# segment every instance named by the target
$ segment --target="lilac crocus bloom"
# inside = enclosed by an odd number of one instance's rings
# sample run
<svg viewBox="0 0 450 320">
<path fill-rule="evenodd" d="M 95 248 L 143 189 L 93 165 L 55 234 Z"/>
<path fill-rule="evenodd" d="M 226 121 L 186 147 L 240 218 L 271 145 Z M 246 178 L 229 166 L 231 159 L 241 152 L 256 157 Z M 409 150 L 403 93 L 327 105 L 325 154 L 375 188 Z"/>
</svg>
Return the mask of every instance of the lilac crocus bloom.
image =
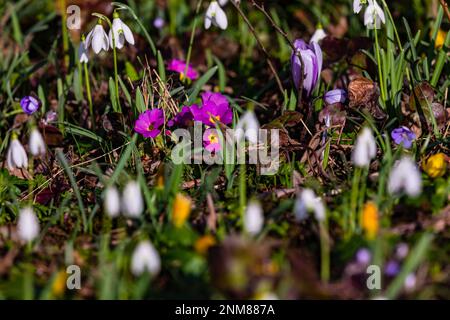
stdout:
<svg viewBox="0 0 450 320">
<path fill-rule="evenodd" d="M 188 127 L 192 124 L 193 120 L 193 116 L 191 111 L 191 107 L 188 107 L 190 106 L 184 106 L 181 111 L 177 114 L 172 119 L 168 121 L 168 127 L 178 126 L 179 127 Z M 198 106 L 194 104 L 193 108 L 194 107 L 198 108 Z"/>
<path fill-rule="evenodd" d="M 31 96 L 25 96 L 25 97 L 21 99 L 20 104 L 23 110 L 26 114 L 30 115 L 37 111 L 39 108 L 41 104 L 39 100 Z"/>
<path fill-rule="evenodd" d="M 182 80 L 186 78 L 190 79 L 191 80 L 195 80 L 198 78 L 198 74 L 196 70 L 190 65 L 189 65 L 187 69 L 187 73 L 185 75 L 186 67 L 186 62 L 181 60 L 176 59 L 172 59 L 169 64 L 168 66 L 168 70 L 176 72 L 180 74 L 180 79 Z"/>
<path fill-rule="evenodd" d="M 400 266 L 397 261 L 393 260 L 390 260 L 386 265 L 384 269 L 385 274 L 388 276 L 393 277 L 397 275 L 400 271 Z"/>
<path fill-rule="evenodd" d="M 163 18 L 161 17 L 157 17 L 154 21 L 153 23 L 154 27 L 158 29 L 162 29 L 165 25 L 165 22 Z"/>
<path fill-rule="evenodd" d="M 152 110 L 148 110 L 140 114 L 135 124 L 134 130 L 138 133 L 142 135 L 146 138 L 156 138 L 161 132 L 161 127 L 164 123 L 164 114 L 163 110 L 159 109 L 154 109 Z"/>
<path fill-rule="evenodd" d="M 361 249 L 360 248 L 356 254 L 356 261 L 362 265 L 367 265 L 370 263 L 371 259 L 372 258 L 371 253 L 368 249 L 364 248 Z"/>
<path fill-rule="evenodd" d="M 402 127 L 395 129 L 391 132 L 391 136 L 395 143 L 398 145 L 402 144 L 404 148 L 408 149 L 411 148 L 413 140 L 417 139 L 416 138 L 416 135 L 408 128 L 404 126 L 403 125 Z"/>
<path fill-rule="evenodd" d="M 310 96 L 311 92 L 315 89 L 321 74 L 323 60 L 322 51 L 319 45 L 315 42 L 308 44 L 299 39 L 294 42 L 296 52 L 292 52 L 291 60 L 292 74 L 295 86 L 298 89 L 300 85 L 302 64 L 298 55 L 300 55 L 304 64 L 303 68 L 304 74 L 303 88 L 308 96 Z"/>
<path fill-rule="evenodd" d="M 330 105 L 338 103 L 343 103 L 346 101 L 347 97 L 346 91 L 341 89 L 334 89 L 336 90 L 327 91 L 329 92 L 325 93 L 324 98 L 325 102 Z"/>
<path fill-rule="evenodd" d="M 219 93 L 206 92 L 202 94 L 202 99 L 203 105 L 201 109 L 197 106 L 192 106 L 191 111 L 193 115 L 195 121 L 199 121 L 206 125 L 211 126 L 215 126 L 216 122 L 220 122 L 226 125 L 231 123 L 233 115 L 228 100 L 224 96 Z"/>
</svg>

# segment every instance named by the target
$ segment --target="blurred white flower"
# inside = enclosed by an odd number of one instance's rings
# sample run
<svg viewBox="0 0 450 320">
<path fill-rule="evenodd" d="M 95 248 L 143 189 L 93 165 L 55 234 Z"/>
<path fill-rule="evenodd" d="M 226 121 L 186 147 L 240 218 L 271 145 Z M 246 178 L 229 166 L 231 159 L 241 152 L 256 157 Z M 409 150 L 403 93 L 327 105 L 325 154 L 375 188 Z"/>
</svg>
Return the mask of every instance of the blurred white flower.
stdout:
<svg viewBox="0 0 450 320">
<path fill-rule="evenodd" d="M 88 56 L 88 52 L 85 39 L 80 42 L 78 53 L 79 57 L 79 62 L 82 63 L 88 63 L 89 59 Z"/>
<path fill-rule="evenodd" d="M 46 153 L 46 146 L 43 138 L 41 134 L 37 128 L 33 128 L 30 135 L 29 146 L 31 154 L 36 157 L 39 156 L 44 156 Z"/>
<path fill-rule="evenodd" d="M 392 194 L 396 194 L 401 193 L 403 190 L 408 196 L 413 197 L 420 195 L 422 188 L 422 183 L 421 174 L 419 170 L 416 165 L 410 157 L 404 156 L 401 160 L 397 161 L 390 173 L 388 183 L 388 191 Z"/>
<path fill-rule="evenodd" d="M 364 21 L 365 27 L 366 25 L 368 29 L 380 29 L 381 23 L 385 24 L 385 17 L 384 12 L 380 6 L 378 4 L 376 0 L 368 0 L 369 5 L 368 6 L 364 14 Z"/>
<path fill-rule="evenodd" d="M 222 7 L 225 6 L 228 2 L 228 0 L 218 0 L 218 1 L 221 7 L 222 5 Z"/>
<path fill-rule="evenodd" d="M 235 131 L 235 137 L 237 141 L 241 141 L 245 137 L 250 143 L 254 144 L 258 144 L 258 136 L 260 127 L 258 119 L 253 111 L 247 111 L 240 119 L 236 126 Z"/>
<path fill-rule="evenodd" d="M 118 13 L 114 11 L 113 17 L 112 28 L 109 32 L 109 42 L 112 49 L 113 47 L 113 33 L 114 35 L 114 39 L 116 48 L 122 49 L 125 43 L 125 41 L 132 45 L 136 44 L 135 43 L 134 36 L 130 29 L 119 17 Z"/>
<path fill-rule="evenodd" d="M 417 281 L 416 275 L 414 273 L 409 273 L 405 279 L 404 283 L 404 287 L 406 291 L 412 291 L 415 289 Z"/>
<path fill-rule="evenodd" d="M 217 1 L 212 1 L 209 6 L 206 12 L 205 19 L 205 28 L 208 29 L 210 28 L 212 24 L 224 30 L 227 28 L 228 24 L 227 16 Z"/>
<path fill-rule="evenodd" d="M 356 167 L 365 167 L 370 165 L 370 161 L 376 156 L 377 150 L 376 142 L 371 129 L 364 127 L 358 136 L 353 151 L 352 155 L 352 159 Z"/>
<path fill-rule="evenodd" d="M 366 3 L 366 0 L 354 0 L 353 3 L 353 10 L 355 14 L 357 14 L 361 11 L 362 7 L 363 6 L 361 5 Z"/>
<path fill-rule="evenodd" d="M 161 262 L 159 254 L 150 241 L 143 241 L 137 245 L 133 253 L 131 263 L 131 272 L 136 276 L 142 275 L 146 271 L 153 275 L 158 274 L 161 268 Z"/>
<path fill-rule="evenodd" d="M 318 28 L 313 35 L 310 40 L 310 42 L 314 42 L 318 43 L 327 36 L 323 28 Z"/>
<path fill-rule="evenodd" d="M 24 148 L 17 138 L 17 137 L 13 136 L 8 150 L 7 153 L 7 166 L 10 170 L 14 170 L 16 168 L 25 168 L 25 170 L 28 166 L 28 158 L 26 152 Z"/>
<path fill-rule="evenodd" d="M 264 222 L 264 218 L 263 211 L 259 202 L 254 201 L 250 201 L 246 209 L 244 216 L 243 222 L 244 226 L 244 230 L 251 235 L 257 235 L 261 230 L 263 226 Z"/>
<path fill-rule="evenodd" d="M 18 219 L 17 228 L 19 238 L 24 241 L 29 242 L 33 240 L 38 236 L 40 228 L 38 219 L 34 213 L 32 207 L 27 207 L 20 210 Z"/>
<path fill-rule="evenodd" d="M 299 221 L 306 219 L 308 215 L 308 212 L 313 212 L 317 221 L 323 221 L 325 218 L 325 207 L 321 198 L 316 196 L 313 190 L 309 189 L 304 189 L 297 198 L 295 204 L 294 209 L 294 213 L 296 217 Z"/>
<path fill-rule="evenodd" d="M 105 193 L 104 204 L 105 212 L 112 218 L 116 217 L 119 215 L 120 211 L 120 196 L 118 191 L 116 187 L 115 186 L 111 186 L 106 188 Z"/>
<path fill-rule="evenodd" d="M 142 213 L 144 209 L 143 199 L 140 187 L 138 182 L 134 181 L 130 181 L 125 187 L 123 192 L 122 205 L 124 213 L 127 216 L 133 218 L 139 217 Z"/>
<path fill-rule="evenodd" d="M 99 54 L 101 50 L 108 51 L 109 49 L 109 41 L 108 36 L 103 28 L 101 20 L 99 20 L 97 24 L 94 28 L 94 29 L 90 31 L 86 38 L 86 49 L 88 49 L 91 45 L 93 50 L 96 54 Z"/>
</svg>

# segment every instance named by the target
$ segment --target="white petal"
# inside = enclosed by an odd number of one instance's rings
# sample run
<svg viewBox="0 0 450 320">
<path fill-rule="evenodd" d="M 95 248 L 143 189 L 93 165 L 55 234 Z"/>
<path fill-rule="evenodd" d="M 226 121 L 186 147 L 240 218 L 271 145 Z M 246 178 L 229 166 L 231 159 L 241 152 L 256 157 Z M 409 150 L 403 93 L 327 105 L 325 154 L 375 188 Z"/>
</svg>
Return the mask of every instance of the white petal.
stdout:
<svg viewBox="0 0 450 320">
<path fill-rule="evenodd" d="M 211 3 L 208 8 L 205 15 L 205 29 L 209 29 L 211 26 L 214 14 L 215 14 L 215 6 Z"/>
<path fill-rule="evenodd" d="M 215 18 L 214 20 L 218 27 L 219 27 L 223 30 L 227 29 L 228 23 L 227 17 L 224 11 L 218 6 L 217 5 L 215 14 Z"/>
<path fill-rule="evenodd" d="M 120 212 L 120 196 L 118 191 L 116 187 L 112 186 L 113 187 L 108 187 L 105 192 L 105 200 L 104 205 L 106 213 L 112 218 L 118 216 Z"/>
<path fill-rule="evenodd" d="M 136 44 L 135 43 L 134 37 L 133 34 L 130 29 L 126 24 L 122 22 L 122 27 L 123 33 L 125 37 L 126 41 L 132 45 Z"/>
<path fill-rule="evenodd" d="M 28 242 L 34 240 L 39 234 L 40 227 L 39 226 L 39 222 L 37 218 L 32 209 L 28 207 L 23 209 L 19 212 L 19 216 L 17 226 L 17 231 L 20 238 L 24 241 Z"/>
<path fill-rule="evenodd" d="M 28 168 L 28 158 L 25 150 L 20 142 L 16 139 L 14 139 L 11 143 L 12 154 L 12 158 L 13 162 L 17 168 Z"/>
<path fill-rule="evenodd" d="M 317 29 L 311 38 L 310 42 L 314 42 L 318 43 L 327 36 L 325 32 L 322 28 L 318 28 L 320 29 Z"/>
<path fill-rule="evenodd" d="M 7 166 L 10 170 L 14 170 L 15 169 L 15 165 L 12 157 L 12 148 L 10 147 L 7 152 Z"/>
<path fill-rule="evenodd" d="M 355 14 L 357 14 L 361 11 L 362 7 L 360 0 L 354 0 L 353 3 L 353 10 Z"/>
<path fill-rule="evenodd" d="M 138 244 L 133 253 L 131 261 L 131 270 L 134 275 L 138 276 L 142 274 L 146 271 L 155 276 L 160 271 L 161 267 L 161 262 L 159 254 L 150 241 L 144 241 Z"/>
<path fill-rule="evenodd" d="M 125 215 L 129 217 L 134 218 L 138 217 L 142 214 L 144 207 L 141 190 L 138 182 L 130 181 L 126 186 L 123 193 L 122 205 Z"/>
<path fill-rule="evenodd" d="M 43 138 L 41 134 L 38 129 L 33 129 L 30 135 L 29 145 L 30 151 L 33 156 L 41 156 L 45 155 L 46 151 L 46 146 Z"/>
<path fill-rule="evenodd" d="M 88 34 L 85 40 L 85 49 L 87 50 L 91 44 L 93 33 L 95 29 L 95 28 L 91 30 Z"/>
<path fill-rule="evenodd" d="M 248 205 L 245 213 L 243 222 L 245 231 L 251 235 L 256 235 L 260 232 L 262 228 L 264 223 L 264 219 L 263 212 L 261 206 L 258 202 L 254 201 L 253 201 L 248 204 Z"/>
<path fill-rule="evenodd" d="M 227 4 L 228 0 L 218 0 L 218 1 L 221 7 L 222 5 L 222 7 L 225 6 Z"/>
</svg>

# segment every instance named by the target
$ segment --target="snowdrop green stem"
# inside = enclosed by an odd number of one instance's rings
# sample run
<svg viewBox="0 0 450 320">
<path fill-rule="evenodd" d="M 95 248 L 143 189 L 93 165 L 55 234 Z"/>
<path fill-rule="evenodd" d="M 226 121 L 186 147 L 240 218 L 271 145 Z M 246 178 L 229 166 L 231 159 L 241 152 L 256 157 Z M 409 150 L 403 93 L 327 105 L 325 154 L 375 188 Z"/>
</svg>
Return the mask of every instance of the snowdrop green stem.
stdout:
<svg viewBox="0 0 450 320">
<path fill-rule="evenodd" d="M 186 60 L 186 65 L 185 69 L 184 74 L 187 74 L 191 58 L 192 53 L 192 49 L 195 37 L 196 30 L 198 21 L 198 15 L 202 5 L 203 1 L 204 0 L 199 0 L 196 8 L 195 17 L 191 34 L 189 46 L 187 55 Z"/>
<path fill-rule="evenodd" d="M 385 107 L 386 101 L 386 89 L 384 85 L 383 75 L 382 68 L 382 62 L 380 52 L 380 48 L 378 38 L 378 33 L 376 28 L 374 28 L 375 38 L 376 53 L 377 59 L 377 64 L 379 75 L 379 79 L 381 94 L 383 107 Z"/>
<path fill-rule="evenodd" d="M 320 235 L 321 260 L 321 278 L 323 282 L 328 282 L 330 277 L 330 250 L 328 230 L 328 225 L 326 219 L 323 221 L 319 221 Z"/>
<path fill-rule="evenodd" d="M 89 105 L 89 109 L 92 123 L 93 128 L 95 128 L 95 119 L 93 110 L 93 106 L 91 92 L 89 76 L 88 70 L 87 63 L 83 63 L 85 82 L 86 88 L 86 92 Z"/>
<path fill-rule="evenodd" d="M 245 208 L 247 203 L 247 192 L 246 188 L 247 182 L 246 171 L 246 167 L 245 163 L 240 165 L 239 182 L 239 193 L 240 207 L 240 211 L 241 217 L 243 217 L 245 212 Z"/>
<path fill-rule="evenodd" d="M 356 167 L 354 173 L 352 183 L 350 203 L 350 209 L 349 230 L 351 234 L 354 233 L 356 224 L 357 210 L 358 201 L 359 193 L 359 187 L 361 179 L 361 173 L 362 169 L 358 167 Z"/>
</svg>

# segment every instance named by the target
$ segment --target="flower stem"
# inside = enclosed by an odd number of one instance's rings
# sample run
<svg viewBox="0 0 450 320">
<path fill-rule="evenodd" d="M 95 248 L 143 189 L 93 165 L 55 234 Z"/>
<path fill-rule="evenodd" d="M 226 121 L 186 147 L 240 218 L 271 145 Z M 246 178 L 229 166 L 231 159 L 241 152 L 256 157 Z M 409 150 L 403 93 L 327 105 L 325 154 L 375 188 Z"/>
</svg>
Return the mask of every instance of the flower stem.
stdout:
<svg viewBox="0 0 450 320">
<path fill-rule="evenodd" d="M 358 200 L 359 192 L 359 187 L 361 176 L 361 168 L 357 167 L 356 166 L 353 177 L 351 193 L 350 206 L 350 217 L 349 221 L 350 227 L 350 233 L 353 234 L 355 230 L 356 215 L 357 209 Z"/>
<path fill-rule="evenodd" d="M 115 90 L 117 102 L 117 106 L 119 109 L 121 114 L 122 111 L 120 103 L 119 92 L 118 74 L 117 59 L 117 54 L 115 44 L 114 32 L 112 32 L 113 46 L 113 51 L 114 67 L 115 85 Z"/>
<path fill-rule="evenodd" d="M 241 217 L 243 217 L 245 211 L 246 203 L 246 195 L 247 197 L 246 191 L 247 193 L 246 187 L 247 183 L 246 172 L 246 164 L 244 163 L 240 165 L 239 182 L 239 191 L 240 209 Z"/>
<path fill-rule="evenodd" d="M 328 229 L 326 220 L 322 222 L 319 222 L 320 233 L 320 237 L 321 259 L 321 278 L 323 282 L 327 282 L 329 281 L 330 273 L 330 256 L 329 237 L 327 229 Z"/>
<path fill-rule="evenodd" d="M 84 74 L 85 78 L 86 92 L 89 105 L 89 109 L 92 123 L 92 126 L 95 130 L 95 119 L 93 110 L 93 106 L 91 92 L 89 76 L 87 65 L 87 63 L 83 63 L 84 67 Z"/>
<path fill-rule="evenodd" d="M 375 37 L 376 52 L 377 58 L 377 64 L 379 75 L 379 80 L 381 92 L 382 99 L 383 103 L 383 107 L 385 107 L 386 99 L 386 94 L 384 85 L 383 76 L 381 65 L 382 62 L 381 61 L 380 50 L 378 38 L 377 29 L 375 28 L 374 27 Z"/>
<path fill-rule="evenodd" d="M 195 15 L 193 26 L 191 34 L 189 46 L 187 55 L 186 60 L 186 66 L 184 72 L 185 75 L 187 75 L 188 70 L 191 57 L 192 53 L 192 49 L 195 37 L 196 28 L 197 26 L 198 16 L 203 0 L 199 0 L 197 5 Z M 187 79 L 187 77 L 184 78 Z"/>
</svg>

